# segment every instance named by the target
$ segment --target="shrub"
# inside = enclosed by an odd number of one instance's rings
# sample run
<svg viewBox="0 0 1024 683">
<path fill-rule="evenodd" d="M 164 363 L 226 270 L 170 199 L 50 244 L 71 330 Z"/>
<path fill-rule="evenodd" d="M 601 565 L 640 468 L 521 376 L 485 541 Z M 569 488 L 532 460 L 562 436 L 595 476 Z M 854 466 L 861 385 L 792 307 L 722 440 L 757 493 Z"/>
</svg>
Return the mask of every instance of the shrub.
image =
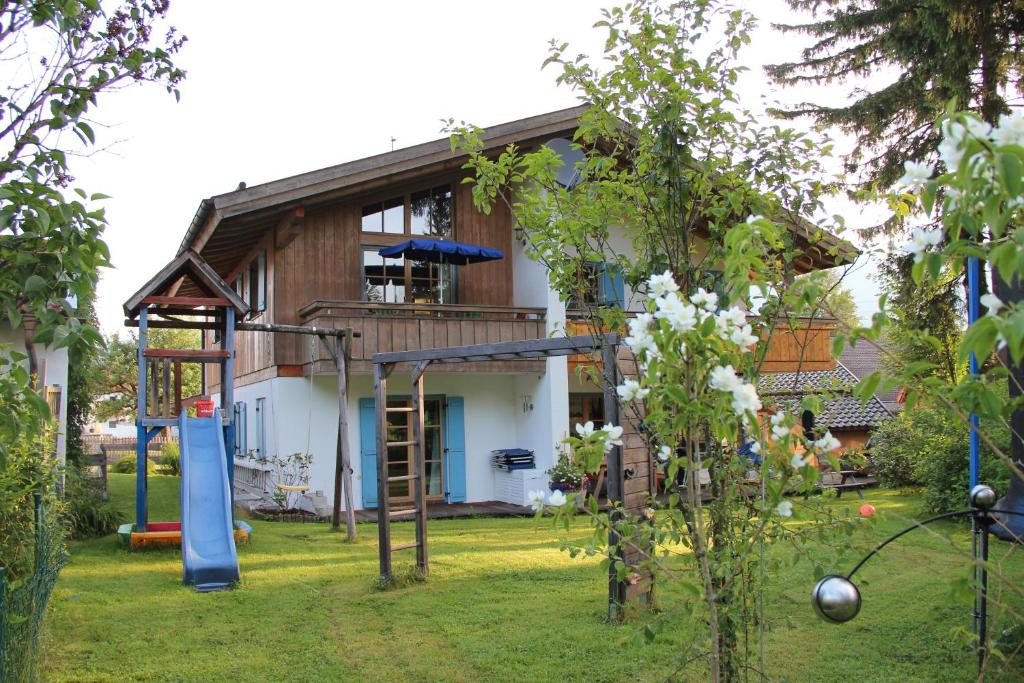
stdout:
<svg viewBox="0 0 1024 683">
<path fill-rule="evenodd" d="M 178 442 L 168 442 L 163 447 L 161 452 L 160 461 L 165 474 L 180 476 L 181 472 L 180 465 L 180 448 Z"/>
<path fill-rule="evenodd" d="M 51 455 L 53 444 L 53 429 L 44 429 L 41 433 L 31 436 L 24 436 L 13 443 L 4 444 L 7 448 L 0 460 L 0 566 L 4 567 L 6 572 L 5 579 L 16 580 L 31 571 L 34 562 L 35 542 L 35 532 L 33 494 L 42 492 L 48 509 L 59 514 L 60 504 L 53 495 L 56 485 L 58 473 L 55 461 Z M 58 536 L 56 543 L 61 544 Z"/>
<path fill-rule="evenodd" d="M 109 503 L 102 498 L 102 490 L 93 478 L 89 477 L 83 470 L 77 467 L 71 467 L 66 472 L 65 483 L 64 520 L 69 536 L 74 539 L 83 539 L 103 536 L 116 531 L 121 516 Z"/>
<path fill-rule="evenodd" d="M 117 460 L 110 468 L 113 473 L 130 474 L 136 473 L 137 469 L 137 455 L 125 455 Z M 147 472 L 153 474 L 156 470 L 156 464 L 151 460 L 147 460 Z"/>
<path fill-rule="evenodd" d="M 924 487 L 923 506 L 926 512 L 941 513 L 966 507 L 969 485 L 969 430 L 961 420 L 944 409 L 931 404 L 924 404 L 903 413 L 882 425 L 875 434 L 871 455 L 874 469 L 882 484 L 889 487 L 920 486 Z M 991 486 L 1000 494 L 1005 493 L 1009 480 L 1009 470 L 1005 464 L 982 443 L 980 481 Z M 1009 451 L 1010 435 L 1005 424 L 990 424 L 983 422 L 980 428 L 1005 452 Z"/>
</svg>

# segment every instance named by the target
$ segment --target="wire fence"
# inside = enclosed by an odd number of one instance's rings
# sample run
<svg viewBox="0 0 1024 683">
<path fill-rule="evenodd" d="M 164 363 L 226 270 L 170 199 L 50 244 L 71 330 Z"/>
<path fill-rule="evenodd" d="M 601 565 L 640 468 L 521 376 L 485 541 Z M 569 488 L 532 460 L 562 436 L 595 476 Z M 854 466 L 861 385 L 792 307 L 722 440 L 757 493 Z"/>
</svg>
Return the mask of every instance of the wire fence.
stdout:
<svg viewBox="0 0 1024 683">
<path fill-rule="evenodd" d="M 0 566 L 0 681 L 7 683 L 24 683 L 36 680 L 37 653 L 40 630 L 48 601 L 61 569 L 66 565 L 68 558 L 56 520 L 48 520 L 40 494 L 34 496 L 35 549 L 34 566 L 32 573 L 26 577 L 11 581 L 5 580 L 4 569 Z"/>
</svg>

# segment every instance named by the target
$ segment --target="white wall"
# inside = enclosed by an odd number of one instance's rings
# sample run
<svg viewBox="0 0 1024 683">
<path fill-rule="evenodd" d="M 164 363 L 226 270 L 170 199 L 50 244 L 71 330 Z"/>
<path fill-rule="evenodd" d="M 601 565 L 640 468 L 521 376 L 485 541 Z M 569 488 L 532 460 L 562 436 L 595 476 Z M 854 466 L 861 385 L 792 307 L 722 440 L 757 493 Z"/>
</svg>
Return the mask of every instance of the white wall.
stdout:
<svg viewBox="0 0 1024 683">
<path fill-rule="evenodd" d="M 38 364 L 39 380 L 41 386 L 59 386 L 61 391 L 56 452 L 59 462 L 64 463 L 66 452 L 66 428 L 68 369 L 68 356 L 66 348 L 50 349 L 36 343 L 35 350 Z M 8 321 L 0 319 L 0 347 L 8 345 L 10 350 L 25 353 L 25 347 L 22 328 L 12 329 Z M 28 364 L 25 360 L 24 365 L 27 370 Z"/>
</svg>

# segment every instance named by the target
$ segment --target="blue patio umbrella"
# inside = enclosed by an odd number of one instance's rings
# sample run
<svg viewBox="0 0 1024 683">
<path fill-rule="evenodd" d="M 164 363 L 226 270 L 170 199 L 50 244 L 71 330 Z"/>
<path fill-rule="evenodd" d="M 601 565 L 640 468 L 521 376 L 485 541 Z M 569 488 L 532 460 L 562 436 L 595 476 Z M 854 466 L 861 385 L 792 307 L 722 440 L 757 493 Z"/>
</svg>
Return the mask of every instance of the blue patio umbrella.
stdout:
<svg viewBox="0 0 1024 683">
<path fill-rule="evenodd" d="M 426 239 L 410 239 L 394 246 L 381 248 L 378 252 L 381 256 L 391 258 L 401 256 L 413 260 L 459 265 L 504 259 L 504 254 L 503 250 L 448 240 Z"/>
</svg>

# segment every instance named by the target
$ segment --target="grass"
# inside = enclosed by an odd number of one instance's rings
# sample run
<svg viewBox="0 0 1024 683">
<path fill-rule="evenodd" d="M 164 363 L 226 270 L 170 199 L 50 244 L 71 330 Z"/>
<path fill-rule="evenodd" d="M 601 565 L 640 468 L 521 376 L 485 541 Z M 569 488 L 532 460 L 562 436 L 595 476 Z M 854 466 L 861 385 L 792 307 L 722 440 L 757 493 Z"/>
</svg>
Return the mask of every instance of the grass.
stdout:
<svg viewBox="0 0 1024 683">
<path fill-rule="evenodd" d="M 635 681 L 702 680 L 702 664 L 680 670 L 680 659 L 691 653 L 689 634 L 671 618 L 672 609 L 690 599 L 669 583 L 659 593 L 668 627 L 652 644 L 638 637 L 649 614 L 622 625 L 605 624 L 606 586 L 595 559 L 573 560 L 557 548 L 562 535 L 543 520 L 479 518 L 430 522 L 431 578 L 383 593 L 374 587 L 377 570 L 376 528 L 361 523 L 357 543 L 348 543 L 326 525 L 256 522 L 253 544 L 239 549 L 243 583 L 234 591 L 200 595 L 182 586 L 180 553 L 173 549 L 133 553 L 119 548 L 113 536 L 72 545 L 72 559 L 54 592 L 46 624 L 43 664 L 47 681 L 304 681 L 308 680 L 385 681 Z M 953 548 L 968 548 L 969 536 L 960 526 L 944 525 L 939 536 L 915 531 L 861 571 L 865 604 L 860 617 L 843 626 L 828 625 L 813 616 L 806 600 L 813 581 L 808 563 L 798 564 L 777 577 L 768 596 L 768 669 L 773 681 L 898 681 L 971 680 L 975 663 L 956 630 L 970 626 L 967 606 L 950 592 L 951 581 L 964 573 L 964 562 Z M 916 510 L 917 498 L 889 491 L 871 491 L 867 497 L 879 510 L 879 523 L 868 532 L 874 542 L 899 529 Z M 152 475 L 150 517 L 155 520 L 177 519 L 177 478 Z M 111 475 L 111 498 L 129 520 L 134 505 L 132 475 Z M 1017 552 L 1002 560 L 1002 569 L 1019 584 L 1024 574 L 1024 561 Z M 396 543 L 412 537 L 411 523 L 394 524 Z M 584 536 L 587 521 L 580 519 L 570 533 Z M 1009 547 L 998 543 L 992 557 L 1005 558 Z M 1021 675 L 1021 668 L 1003 675 L 1008 681 Z"/>
</svg>

